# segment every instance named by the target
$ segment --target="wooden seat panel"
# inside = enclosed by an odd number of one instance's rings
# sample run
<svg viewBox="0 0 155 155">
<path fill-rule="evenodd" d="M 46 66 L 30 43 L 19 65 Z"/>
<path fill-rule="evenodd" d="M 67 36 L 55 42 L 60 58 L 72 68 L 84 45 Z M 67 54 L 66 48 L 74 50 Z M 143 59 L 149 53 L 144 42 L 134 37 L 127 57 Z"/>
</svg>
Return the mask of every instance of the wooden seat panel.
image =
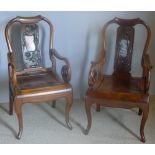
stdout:
<svg viewBox="0 0 155 155">
<path fill-rule="evenodd" d="M 22 90 L 30 89 L 34 89 L 43 87 L 43 88 L 52 86 L 57 85 L 59 85 L 63 83 L 63 81 L 62 81 L 57 77 L 56 76 L 52 71 L 49 71 L 45 72 L 40 72 L 27 74 L 21 75 L 17 77 L 19 86 Z"/>
<path fill-rule="evenodd" d="M 95 89 L 94 91 L 90 90 L 88 90 L 87 95 L 93 97 L 109 99 L 119 100 L 128 101 L 134 101 L 143 102 L 147 102 L 148 100 L 149 95 L 145 94 L 144 92 L 144 88 L 142 87 L 143 83 L 144 82 L 142 78 L 132 77 L 127 81 L 128 80 L 121 80 L 120 82 L 115 80 L 114 76 L 104 76 L 104 79 L 101 85 L 97 90 Z"/>
</svg>

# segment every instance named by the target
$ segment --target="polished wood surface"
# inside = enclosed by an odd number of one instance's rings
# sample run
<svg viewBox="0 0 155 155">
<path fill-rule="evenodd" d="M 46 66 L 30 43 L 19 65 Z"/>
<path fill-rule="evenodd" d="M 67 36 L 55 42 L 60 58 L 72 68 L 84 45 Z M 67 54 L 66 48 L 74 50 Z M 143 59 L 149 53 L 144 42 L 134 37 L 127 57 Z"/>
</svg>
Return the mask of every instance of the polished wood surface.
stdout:
<svg viewBox="0 0 155 155">
<path fill-rule="evenodd" d="M 100 106 L 118 108 L 124 108 L 128 109 L 136 107 L 139 108 L 139 114 L 142 114 L 142 118 L 140 127 L 140 131 L 141 141 L 145 142 L 144 128 L 148 116 L 149 108 L 149 91 L 148 93 L 150 82 L 150 72 L 152 67 L 148 53 L 148 49 L 151 35 L 151 31 L 148 25 L 144 21 L 139 18 L 135 19 L 126 19 L 114 18 L 114 19 L 106 23 L 103 28 L 102 35 L 103 33 L 102 47 L 101 51 L 100 56 L 96 61 L 91 63 L 91 66 L 89 74 L 88 81 L 89 87 L 86 93 L 85 102 L 85 106 L 88 122 L 87 129 L 85 130 L 85 134 L 88 134 L 92 124 L 91 109 L 92 104 L 96 104 L 96 110 L 100 112 Z M 135 31 L 134 26 L 139 24 L 143 25 L 146 29 L 147 35 L 145 45 L 141 45 L 145 47 L 144 48 L 141 61 L 143 72 L 141 77 L 133 77 L 131 74 L 131 66 L 133 50 L 134 38 Z M 106 31 L 110 24 L 114 24 L 118 25 L 116 36 L 116 42 L 114 64 L 114 70 L 113 74 L 108 76 L 103 74 L 103 67 L 106 61 L 106 45 Z"/>
<path fill-rule="evenodd" d="M 23 104 L 28 103 L 44 103 L 47 101 L 53 101 L 53 107 L 57 106 L 56 105 L 56 100 L 60 98 L 65 98 L 67 102 L 66 104 L 65 113 L 65 120 L 68 128 L 72 130 L 72 127 L 69 121 L 69 112 L 71 108 L 73 101 L 72 87 L 69 82 L 71 78 L 71 70 L 69 62 L 66 58 L 61 56 L 53 47 L 53 26 L 51 22 L 47 19 L 45 17 L 38 15 L 40 16 L 30 17 L 17 17 L 8 22 L 5 31 L 6 42 L 7 42 L 9 52 L 8 53 L 8 66 L 9 76 L 10 110 L 10 115 L 14 114 L 13 113 L 13 103 L 15 106 L 15 112 L 16 112 L 19 124 L 19 131 L 17 137 L 19 140 L 21 137 L 23 129 L 22 106 Z M 42 21 L 46 22 L 49 26 L 50 31 L 49 46 L 49 60 L 50 58 L 52 64 L 51 68 L 38 67 L 34 68 L 27 68 L 23 70 L 19 71 L 16 70 L 15 60 L 15 56 L 11 43 L 11 38 L 9 34 L 14 23 L 27 24 L 36 24 L 41 21 Z M 56 66 L 57 60 L 61 60 L 64 64 L 61 69 L 61 73 L 62 77 L 59 77 Z M 19 45 L 22 42 L 18 42 Z"/>
</svg>

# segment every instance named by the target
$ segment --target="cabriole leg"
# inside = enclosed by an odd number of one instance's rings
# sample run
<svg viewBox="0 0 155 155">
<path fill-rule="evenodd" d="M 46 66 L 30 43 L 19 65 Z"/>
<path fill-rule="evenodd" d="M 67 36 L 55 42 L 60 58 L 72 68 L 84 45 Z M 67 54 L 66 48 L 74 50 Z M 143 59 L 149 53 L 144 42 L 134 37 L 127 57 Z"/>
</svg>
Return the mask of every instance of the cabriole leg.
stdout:
<svg viewBox="0 0 155 155">
<path fill-rule="evenodd" d="M 87 127 L 85 131 L 86 136 L 88 134 L 91 127 L 92 121 L 91 111 L 91 107 L 92 103 L 91 102 L 88 98 L 89 97 L 86 97 L 85 102 L 85 108 L 87 117 L 87 121 L 88 121 Z"/>
<path fill-rule="evenodd" d="M 148 117 L 149 109 L 149 104 L 146 104 L 142 109 L 142 118 L 140 128 L 141 141 L 144 142 L 146 141 L 144 133 L 144 128 Z"/>
<path fill-rule="evenodd" d="M 70 95 L 66 97 L 66 102 L 67 100 L 65 111 L 65 120 L 68 128 L 71 129 L 72 129 L 72 127 L 69 121 L 69 113 L 73 103 L 73 99 L 71 95 Z"/>
<path fill-rule="evenodd" d="M 15 110 L 17 115 L 19 127 L 18 136 L 17 134 L 17 139 L 21 139 L 21 137 L 23 130 L 23 125 L 22 112 L 22 102 L 17 100 L 16 102 L 15 100 Z"/>
</svg>

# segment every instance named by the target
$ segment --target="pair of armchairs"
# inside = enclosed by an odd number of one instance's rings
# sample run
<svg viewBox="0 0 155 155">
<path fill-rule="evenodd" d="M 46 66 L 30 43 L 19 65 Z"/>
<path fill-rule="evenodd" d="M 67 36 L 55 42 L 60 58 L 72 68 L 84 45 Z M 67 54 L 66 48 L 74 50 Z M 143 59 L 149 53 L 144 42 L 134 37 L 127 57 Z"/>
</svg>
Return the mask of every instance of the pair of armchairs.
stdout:
<svg viewBox="0 0 155 155">
<path fill-rule="evenodd" d="M 88 125 L 85 134 L 88 134 L 92 124 L 91 109 L 92 105 L 96 103 L 97 111 L 100 111 L 100 106 L 120 108 L 131 108 L 135 107 L 139 108 L 139 114 L 142 114 L 142 119 L 140 129 L 141 141 L 145 143 L 144 129 L 145 123 L 147 119 L 149 110 L 149 93 L 148 93 L 150 82 L 150 71 L 152 67 L 149 60 L 148 50 L 151 34 L 150 28 L 146 25 L 144 21 L 138 18 L 136 19 L 123 19 L 115 18 L 103 26 L 103 36 L 101 53 L 98 60 L 92 63 L 89 74 L 88 83 L 89 87 L 86 93 L 85 102 L 85 107 L 88 120 Z M 15 106 L 15 111 L 17 115 L 19 124 L 19 130 L 17 138 L 20 139 L 23 131 L 22 112 L 22 105 L 29 102 L 36 103 L 52 100 L 53 102 L 53 107 L 55 107 L 56 101 L 59 98 L 65 98 L 67 102 L 65 112 L 65 118 L 68 129 L 73 129 L 69 121 L 69 114 L 73 101 L 72 87 L 69 83 L 71 76 L 71 69 L 67 59 L 59 55 L 57 51 L 53 47 L 53 26 L 49 20 L 42 16 L 36 16 L 34 17 L 17 17 L 11 20 L 6 26 L 5 33 L 7 44 L 9 49 L 8 56 L 9 83 L 10 101 L 10 115 L 13 115 L 13 102 Z M 147 36 L 142 56 L 143 77 L 132 77 L 131 72 L 131 66 L 135 31 L 134 27 L 138 24 L 142 24 L 146 29 Z M 116 43 L 114 65 L 114 71 L 112 75 L 104 75 L 103 69 L 106 59 L 106 29 L 113 23 L 118 25 L 116 37 Z M 45 68 L 44 66 L 42 52 L 40 49 L 39 34 L 39 29 L 38 24 L 41 20 L 48 24 L 50 33 L 49 42 L 49 56 L 52 64 L 51 68 Z M 20 56 L 16 53 L 16 49 L 13 49 L 13 45 L 10 31 L 15 23 L 19 23 L 23 26 L 20 27 L 20 40 L 16 43 L 21 45 L 20 51 L 22 51 Z M 61 71 L 62 79 L 57 72 L 56 59 L 61 60 L 66 64 L 62 66 Z M 22 68 L 17 69 L 16 59 L 17 57 L 22 59 Z"/>
</svg>

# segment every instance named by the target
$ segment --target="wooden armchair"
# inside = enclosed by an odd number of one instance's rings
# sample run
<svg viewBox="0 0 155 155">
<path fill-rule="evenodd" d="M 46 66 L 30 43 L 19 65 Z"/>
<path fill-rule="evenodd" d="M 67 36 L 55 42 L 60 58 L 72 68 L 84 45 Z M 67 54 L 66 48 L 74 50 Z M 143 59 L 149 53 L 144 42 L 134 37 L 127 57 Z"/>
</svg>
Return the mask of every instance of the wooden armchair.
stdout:
<svg viewBox="0 0 155 155">
<path fill-rule="evenodd" d="M 92 62 L 89 74 L 89 78 L 88 81 L 89 87 L 86 93 L 85 102 L 85 107 L 88 120 L 88 125 L 86 131 L 85 129 L 85 134 L 88 134 L 92 124 L 91 109 L 92 104 L 96 104 L 97 111 L 100 111 L 100 106 L 108 107 L 121 108 L 128 108 L 126 109 L 137 107 L 139 108 L 139 114 L 142 114 L 142 118 L 140 128 L 141 141 L 145 143 L 144 128 L 148 116 L 149 110 L 149 93 L 148 93 L 150 82 L 150 71 L 152 67 L 150 63 L 148 52 L 148 48 L 151 36 L 151 32 L 149 26 L 142 20 L 138 18 L 136 19 L 124 19 L 114 18 L 114 19 L 106 23 L 103 29 L 103 46 L 101 50 L 101 56 L 96 62 Z M 142 77 L 133 77 L 131 74 L 131 66 L 133 49 L 135 28 L 133 27 L 138 24 L 142 24 L 146 28 L 146 32 L 147 36 L 143 51 L 141 63 L 143 71 Z M 105 39 L 107 29 L 110 24 L 114 24 L 118 25 L 116 33 L 116 42 L 114 64 L 114 70 L 112 75 L 103 75 L 103 67 L 106 61 L 106 37 Z"/>
<path fill-rule="evenodd" d="M 53 47 L 53 25 L 49 20 L 44 17 L 39 15 L 34 17 L 17 17 L 8 22 L 6 26 L 5 33 L 6 40 L 9 52 L 8 53 L 8 63 L 9 81 L 10 103 L 10 115 L 14 114 L 13 113 L 13 102 L 15 106 L 15 111 L 17 115 L 19 124 L 19 130 L 17 138 L 20 139 L 22 134 L 23 129 L 22 112 L 22 105 L 25 103 L 43 103 L 52 100 L 53 102 L 53 106 L 55 108 L 56 100 L 60 98 L 65 98 L 67 102 L 65 112 L 65 118 L 68 129 L 73 129 L 69 121 L 69 112 L 71 108 L 73 102 L 72 87 L 69 83 L 71 76 L 71 70 L 70 65 L 68 61 L 65 57 L 60 56 L 57 51 Z M 49 57 L 53 66 L 49 68 L 44 67 L 42 51 L 40 49 L 39 24 L 41 21 L 47 23 L 49 30 L 50 34 L 49 43 Z M 20 52 L 21 56 L 16 56 L 17 51 L 14 51 L 11 36 L 11 31 L 15 23 L 20 25 L 20 34 L 21 40 L 15 43 L 21 46 Z M 60 78 L 57 72 L 56 65 L 56 59 L 63 61 L 65 65 L 62 66 L 61 71 L 62 78 Z M 21 62 L 24 67 L 21 70 L 17 69 L 16 60 L 19 58 L 23 59 L 17 63 Z"/>
</svg>

